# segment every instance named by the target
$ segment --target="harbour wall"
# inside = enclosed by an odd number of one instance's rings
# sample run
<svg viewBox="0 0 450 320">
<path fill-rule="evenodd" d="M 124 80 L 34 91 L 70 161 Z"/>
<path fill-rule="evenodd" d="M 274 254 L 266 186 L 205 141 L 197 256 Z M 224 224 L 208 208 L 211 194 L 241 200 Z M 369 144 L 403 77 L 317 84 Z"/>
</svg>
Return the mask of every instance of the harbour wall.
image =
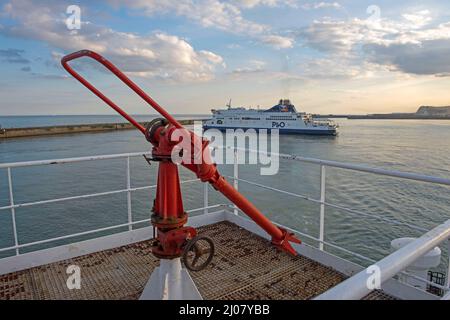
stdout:
<svg viewBox="0 0 450 320">
<path fill-rule="evenodd" d="M 73 125 L 51 126 L 40 127 L 18 128 L 0 128 L 0 140 L 11 138 L 32 137 L 36 136 L 57 135 L 63 134 L 86 133 L 90 133 L 110 131 L 121 130 L 130 130 L 135 128 L 131 123 L 104 123 L 102 124 L 87 124 Z M 177 120 L 184 125 L 190 125 L 194 124 L 194 121 L 201 121 L 199 120 Z M 145 126 L 147 123 L 140 123 Z"/>
</svg>

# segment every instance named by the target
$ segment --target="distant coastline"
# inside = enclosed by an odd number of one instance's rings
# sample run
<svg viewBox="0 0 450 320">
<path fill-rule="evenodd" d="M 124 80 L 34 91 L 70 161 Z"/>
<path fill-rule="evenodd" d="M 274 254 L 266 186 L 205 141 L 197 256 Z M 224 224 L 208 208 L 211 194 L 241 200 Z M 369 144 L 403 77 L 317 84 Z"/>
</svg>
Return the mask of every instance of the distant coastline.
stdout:
<svg viewBox="0 0 450 320">
<path fill-rule="evenodd" d="M 18 128 L 48 127 L 57 126 L 85 125 L 102 124 L 128 123 L 124 118 L 117 114 L 106 114 L 104 115 L 6 115 L 0 115 L 0 127 L 7 129 Z M 178 120 L 187 120 L 204 119 L 208 117 L 208 115 L 202 114 L 174 114 L 174 117 Z M 160 116 L 154 113 L 148 114 L 131 114 L 138 122 L 148 122 Z"/>
<path fill-rule="evenodd" d="M 406 120 L 410 119 L 427 120 L 450 120 L 450 106 L 437 107 L 431 106 L 422 106 L 414 113 L 400 113 L 378 114 L 357 115 L 347 114 L 329 114 L 325 115 L 321 114 L 315 114 L 314 117 L 319 118 L 336 118 L 359 119 L 389 119 Z"/>
<path fill-rule="evenodd" d="M 0 141 L 4 139 L 17 138 L 41 136 L 81 133 L 90 133 L 110 131 L 121 130 L 131 130 L 135 128 L 131 123 L 102 123 L 100 124 L 69 125 L 55 126 L 34 127 L 22 128 L 0 128 Z M 191 119 L 185 119 L 177 121 L 184 125 L 191 125 L 197 120 Z M 147 126 L 147 122 L 140 122 L 143 126 Z"/>
</svg>

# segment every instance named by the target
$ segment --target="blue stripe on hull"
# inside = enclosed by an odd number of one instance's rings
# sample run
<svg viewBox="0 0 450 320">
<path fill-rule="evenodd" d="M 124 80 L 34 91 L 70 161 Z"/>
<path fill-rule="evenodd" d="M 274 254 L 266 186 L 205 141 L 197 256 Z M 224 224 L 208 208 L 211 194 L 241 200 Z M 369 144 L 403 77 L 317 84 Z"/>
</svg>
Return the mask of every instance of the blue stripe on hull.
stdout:
<svg viewBox="0 0 450 320">
<path fill-rule="evenodd" d="M 325 130 L 309 129 L 285 129 L 281 128 L 279 129 L 278 129 L 280 134 L 293 134 L 314 135 L 336 135 L 336 131 L 335 129 L 331 130 L 329 129 Z M 225 131 L 227 129 L 240 129 L 244 130 L 253 129 L 257 131 L 262 130 L 266 130 L 269 132 L 272 130 L 269 128 L 257 128 L 225 127 L 207 126 L 203 126 L 204 131 L 205 130 L 210 129 L 217 129 L 221 131 Z"/>
</svg>

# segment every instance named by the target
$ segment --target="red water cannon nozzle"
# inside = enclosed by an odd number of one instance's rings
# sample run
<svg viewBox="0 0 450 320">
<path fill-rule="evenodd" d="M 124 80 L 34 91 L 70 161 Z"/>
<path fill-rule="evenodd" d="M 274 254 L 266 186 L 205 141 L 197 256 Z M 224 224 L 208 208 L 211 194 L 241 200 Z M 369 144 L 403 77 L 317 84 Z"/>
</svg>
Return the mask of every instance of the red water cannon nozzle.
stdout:
<svg viewBox="0 0 450 320">
<path fill-rule="evenodd" d="M 197 260 L 204 253 L 196 243 L 206 237 L 197 237 L 197 232 L 194 228 L 185 226 L 188 217 L 183 207 L 178 170 L 178 165 L 172 161 L 173 152 L 181 140 L 172 139 L 177 130 L 183 130 L 184 137 L 189 137 L 192 147 L 191 152 L 188 156 L 191 161 L 184 161 L 180 164 L 195 173 L 201 181 L 209 183 L 226 197 L 263 229 L 272 236 L 272 243 L 279 248 L 293 255 L 298 254 L 289 242 L 302 243 L 294 235 L 275 225 L 266 217 L 249 201 L 230 184 L 218 171 L 216 165 L 212 163 L 207 140 L 186 129 L 163 108 L 114 65 L 99 54 L 89 50 L 82 50 L 63 57 L 61 61 L 63 67 L 75 78 L 87 88 L 137 128 L 153 146 L 151 160 L 159 161 L 157 190 L 153 208 L 151 222 L 157 230 L 153 253 L 160 258 L 170 259 L 182 256 L 187 257 L 191 252 L 194 256 L 191 264 L 184 262 L 189 269 L 197 271 L 205 267 L 211 260 L 214 250 L 212 241 L 208 240 L 206 242 L 210 247 L 207 251 L 209 255 L 203 264 L 195 265 Z M 67 62 L 86 56 L 97 61 L 109 70 L 144 100 L 164 118 L 156 119 L 148 123 L 145 127 L 135 120 L 73 69 Z"/>
</svg>

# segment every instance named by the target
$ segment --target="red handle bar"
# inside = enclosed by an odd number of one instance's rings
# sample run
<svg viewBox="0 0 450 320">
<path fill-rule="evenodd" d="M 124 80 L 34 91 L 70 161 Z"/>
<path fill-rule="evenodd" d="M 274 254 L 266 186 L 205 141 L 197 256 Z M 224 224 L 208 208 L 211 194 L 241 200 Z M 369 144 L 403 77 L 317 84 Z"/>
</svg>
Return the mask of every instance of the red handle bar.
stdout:
<svg viewBox="0 0 450 320">
<path fill-rule="evenodd" d="M 70 67 L 68 63 L 69 61 L 77 59 L 81 57 L 88 57 L 93 59 L 100 63 L 115 75 L 124 83 L 135 92 L 144 100 L 148 103 L 159 113 L 173 125 L 178 128 L 182 128 L 184 127 L 155 101 L 113 64 L 98 53 L 88 50 L 82 50 L 70 54 L 63 57 L 61 61 L 63 68 L 92 92 L 131 123 L 144 134 L 145 134 L 146 129 L 117 105 L 79 74 Z"/>
</svg>

